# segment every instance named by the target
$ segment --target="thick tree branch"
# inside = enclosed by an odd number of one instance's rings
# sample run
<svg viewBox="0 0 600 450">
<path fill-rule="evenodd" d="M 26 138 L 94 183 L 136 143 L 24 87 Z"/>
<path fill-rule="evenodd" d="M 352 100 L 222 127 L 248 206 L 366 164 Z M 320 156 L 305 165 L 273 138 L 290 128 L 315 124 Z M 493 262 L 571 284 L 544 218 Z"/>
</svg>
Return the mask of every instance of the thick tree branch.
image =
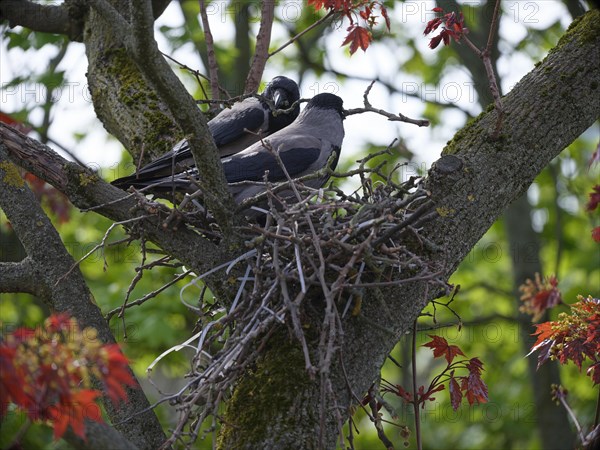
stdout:
<svg viewBox="0 0 600 450">
<path fill-rule="evenodd" d="M 70 15 L 69 6 L 64 3 L 60 5 L 44 5 L 25 0 L 3 0 L 0 4 L 0 20 L 7 20 L 10 27 L 23 26 L 35 31 L 67 35 L 72 40 L 77 41 L 81 41 L 83 28 L 81 21 L 73 19 Z"/>
<path fill-rule="evenodd" d="M 261 19 L 259 31 L 257 35 L 255 53 L 253 59 L 246 81 L 244 92 L 247 94 L 256 92 L 259 86 L 269 54 L 269 47 L 271 38 L 271 34 L 274 18 L 275 0 L 263 0 L 261 3 Z"/>
<path fill-rule="evenodd" d="M 71 1 L 58 5 L 44 5 L 26 0 L 2 0 L 0 3 L 0 21 L 7 20 L 10 27 L 21 26 L 28 28 L 34 31 L 58 34 L 64 34 L 74 41 L 82 41 L 83 23 L 80 19 L 79 15 L 84 11 L 85 6 L 84 2 Z M 152 0 L 152 7 L 154 18 L 158 18 L 165 10 L 171 0 Z"/>
<path fill-rule="evenodd" d="M 8 160 L 7 147 L 0 143 L 0 205 L 27 252 L 28 256 L 25 260 L 35 281 L 32 287 L 48 305 L 52 311 L 65 312 L 76 318 L 82 327 L 92 327 L 97 330 L 99 338 L 105 343 L 114 343 L 115 340 L 79 269 L 69 271 L 74 261 L 65 248 L 59 235 L 44 212 L 33 194 L 21 178 L 16 168 Z M 110 400 L 104 402 L 108 414 L 118 430 L 130 441 L 142 449 L 150 449 L 155 448 L 166 439 L 155 414 L 151 410 L 138 414 L 149 407 L 149 403 L 136 379 L 136 386 L 126 388 L 129 401 L 115 408 Z M 145 433 L 139 433 L 143 428 Z"/>
<path fill-rule="evenodd" d="M 219 162 L 218 153 L 208 129 L 205 118 L 160 53 L 154 38 L 152 10 L 150 0 L 136 3 L 131 9 L 131 30 L 121 28 L 119 32 L 127 34 L 125 43 L 129 54 L 133 56 L 139 69 L 150 82 L 158 95 L 169 108 L 172 115 L 185 134 L 201 176 L 200 184 L 205 194 L 206 204 L 227 235 L 234 235 L 233 231 L 235 204 L 228 190 L 225 178 Z M 99 11 L 105 14 L 106 21 L 114 20 L 115 13 L 106 14 L 111 8 L 105 6 L 105 0 L 96 0 L 95 6 L 103 5 Z"/>
<path fill-rule="evenodd" d="M 600 79 L 600 51 L 598 45 L 600 38 L 600 12 L 594 10 L 574 22 L 565 35 L 542 63 L 522 79 L 503 100 L 505 110 L 509 112 L 500 142 L 490 142 L 482 132 L 494 122 L 496 111 L 480 115 L 457 134 L 444 150 L 444 154 L 460 158 L 463 168 L 455 174 L 443 175 L 434 167 L 430 173 L 429 183 L 440 208 L 446 208 L 450 213 L 436 222 L 432 237 L 439 239 L 453 251 L 463 252 L 472 247 L 509 203 L 520 196 L 544 167 L 568 145 L 588 128 L 600 115 L 600 90 L 595 80 Z M 472 239 L 461 238 L 472 233 Z M 471 228 L 475 223 L 478 227 L 477 232 Z M 458 241 L 454 236 L 462 236 Z M 474 222 L 474 218 L 483 219 Z"/>
<path fill-rule="evenodd" d="M 48 147 L 26 136 L 3 123 L 0 123 L 0 143 L 7 147 L 10 159 L 21 167 L 46 181 L 68 196 L 72 203 L 80 209 L 91 209 L 115 221 L 122 221 L 139 216 L 147 216 L 136 223 L 136 231 L 155 243 L 168 253 L 176 257 L 198 273 L 203 273 L 211 269 L 214 263 L 222 261 L 226 257 L 218 247 L 194 232 L 183 227 L 176 230 L 163 228 L 162 223 L 166 216 L 162 217 L 157 213 L 149 215 L 132 196 L 98 178 L 96 174 L 74 163 L 67 161 Z M 214 292 L 225 297 L 229 295 L 220 279 L 207 277 L 206 281 Z"/>
<path fill-rule="evenodd" d="M 40 289 L 36 285 L 35 275 L 33 271 L 34 265 L 30 257 L 28 257 L 19 262 L 0 262 L 0 292 L 6 293 L 13 292 L 22 292 L 32 294 L 39 294 Z"/>
</svg>

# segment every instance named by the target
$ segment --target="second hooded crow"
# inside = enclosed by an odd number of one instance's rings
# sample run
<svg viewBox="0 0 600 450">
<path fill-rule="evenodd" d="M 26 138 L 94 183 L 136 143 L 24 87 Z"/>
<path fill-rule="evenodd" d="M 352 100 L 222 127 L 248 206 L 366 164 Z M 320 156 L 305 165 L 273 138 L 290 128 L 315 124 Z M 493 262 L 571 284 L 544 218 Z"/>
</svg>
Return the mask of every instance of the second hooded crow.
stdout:
<svg viewBox="0 0 600 450">
<path fill-rule="evenodd" d="M 277 76 L 270 81 L 262 95 L 264 99 L 250 97 L 221 112 L 207 124 L 221 157 L 225 157 L 237 153 L 263 138 L 291 124 L 298 116 L 300 110 L 298 102 L 300 96 L 298 86 L 296 82 L 284 76 Z M 175 174 L 194 167 L 195 163 L 187 140 L 182 140 L 171 150 L 138 170 L 136 174 L 114 180 L 111 184 L 125 189 L 139 181 L 150 180 L 160 177 Z M 274 113 L 274 110 L 287 110 L 295 104 L 294 108 L 288 113 Z"/>
<path fill-rule="evenodd" d="M 326 92 L 314 96 L 292 124 L 268 137 L 262 142 L 258 142 L 236 154 L 221 160 L 224 172 L 234 199 L 239 203 L 264 191 L 266 187 L 261 183 L 265 178 L 272 183 L 288 180 L 279 162 L 273 154 L 273 150 L 277 152 L 290 177 L 297 178 L 317 171 L 325 167 L 332 154 L 337 153 L 330 168 L 336 168 L 344 136 L 343 119 L 343 103 L 340 97 Z M 136 188 L 150 188 L 149 192 L 158 192 L 177 191 L 190 193 L 196 191 L 198 186 L 192 181 L 200 176 L 195 167 L 183 173 L 149 180 L 132 180 L 130 184 Z M 326 181 L 327 177 L 305 181 L 306 185 L 315 188 L 321 187 Z"/>
</svg>

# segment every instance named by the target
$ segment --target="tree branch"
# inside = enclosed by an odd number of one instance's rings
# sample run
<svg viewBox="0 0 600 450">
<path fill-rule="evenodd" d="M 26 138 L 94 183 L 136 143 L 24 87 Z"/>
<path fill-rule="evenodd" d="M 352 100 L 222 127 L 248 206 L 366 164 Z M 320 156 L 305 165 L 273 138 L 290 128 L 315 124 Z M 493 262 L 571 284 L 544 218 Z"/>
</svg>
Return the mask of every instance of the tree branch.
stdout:
<svg viewBox="0 0 600 450">
<path fill-rule="evenodd" d="M 92 327 L 97 330 L 99 338 L 105 343 L 114 343 L 115 340 L 82 275 L 78 268 L 65 275 L 73 264 L 73 260 L 65 248 L 59 235 L 14 166 L 8 160 L 7 147 L 2 143 L 0 147 L 0 205 L 20 239 L 28 255 L 29 275 L 35 277 L 33 288 L 54 312 L 67 312 L 77 319 L 82 327 Z M 166 439 L 155 413 L 149 409 L 149 403 L 132 371 L 132 376 L 136 383 L 135 387 L 127 387 L 128 402 L 115 407 L 109 399 L 104 398 L 104 405 L 111 420 L 119 431 L 129 440 L 142 449 L 150 449 L 155 448 Z M 146 433 L 139 433 L 138 429 L 144 429 Z"/>
<path fill-rule="evenodd" d="M 393 114 L 381 109 L 375 108 L 371 105 L 368 96 L 376 80 L 373 80 L 366 89 L 363 95 L 364 108 L 355 108 L 344 111 L 345 116 L 367 112 L 373 112 L 381 115 L 385 117 L 390 121 L 399 121 L 416 125 L 420 127 L 425 126 L 429 126 L 430 122 L 428 120 L 420 119 L 412 119 L 399 113 L 397 114 Z"/>
<path fill-rule="evenodd" d="M 204 0 L 200 0 L 200 11 L 204 32 L 207 51 L 208 65 L 211 90 L 211 99 L 218 100 L 220 96 L 219 93 L 219 84 L 218 65 L 215 54 L 213 37 L 211 31 L 209 22 L 206 11 L 205 2 Z"/>
<path fill-rule="evenodd" d="M 430 193 L 438 216 L 422 225 L 418 235 L 434 243 L 439 250 L 432 250 L 413 240 L 406 241 L 433 269 L 439 267 L 448 278 L 511 201 L 523 193 L 535 177 L 555 156 L 593 124 L 600 114 L 600 90 L 594 80 L 600 79 L 600 66 L 594 63 L 600 59 L 600 10 L 588 13 L 571 27 L 553 51 L 504 98 L 504 106 L 507 113 L 500 141 L 489 140 L 488 131 L 496 120 L 496 110 L 482 114 L 457 133 L 444 151 L 445 155 L 431 169 L 424 188 Z M 237 387 L 225 417 L 227 423 L 220 448 L 227 448 L 227 444 L 251 445 L 257 448 L 272 447 L 294 447 L 302 437 L 305 448 L 318 447 L 318 433 L 310 432 L 318 427 L 321 401 L 306 373 L 300 344 L 286 346 L 285 370 L 281 361 L 281 340 L 264 354 L 264 367 L 277 368 L 277 375 L 268 370 L 259 370 L 245 375 Z M 340 365 L 332 366 L 336 407 L 346 412 L 354 399 L 347 385 L 356 393 L 366 392 L 376 378 L 385 359 L 400 337 L 408 330 L 423 308 L 438 293 L 423 280 L 371 288 L 361 292 L 360 310 L 355 316 L 342 318 L 343 341 L 340 345 L 347 379 Z M 286 382 L 295 375 L 294 398 L 314 398 L 301 404 L 302 417 L 289 416 L 290 406 L 280 407 L 269 398 L 258 395 L 253 402 L 246 402 L 248 392 L 261 394 L 261 388 L 270 391 L 288 387 Z M 333 411 L 326 422 L 325 447 L 334 447 L 339 432 Z M 323 303 L 322 293 L 318 293 L 304 300 Z M 391 281 L 410 275 L 397 272 Z M 255 423 L 270 424 L 258 432 Z M 297 352 L 295 360 L 287 356 Z M 249 423 L 251 428 L 244 432 Z"/>
<path fill-rule="evenodd" d="M 81 22 L 70 17 L 69 8 L 66 4 L 57 5 L 44 5 L 25 0 L 3 0 L 0 4 L 0 20 L 7 20 L 9 27 L 23 26 L 34 31 L 67 35 L 72 41 L 81 41 L 82 37 L 83 27 Z"/>
<path fill-rule="evenodd" d="M 7 20 L 9 27 L 22 26 L 30 29 L 34 31 L 58 34 L 63 34 L 73 41 L 82 42 L 83 23 L 79 15 L 82 14 L 86 7 L 83 2 L 68 2 L 58 5 L 45 5 L 25 0 L 2 0 L 0 3 L 0 21 Z M 152 9 L 154 18 L 158 18 L 165 10 L 171 0 L 152 0 Z M 80 8 L 77 12 L 74 8 Z"/>
<path fill-rule="evenodd" d="M 40 290 L 36 285 L 35 275 L 33 272 L 34 266 L 31 258 L 27 257 L 19 262 L 0 262 L 0 292 L 6 293 L 13 292 L 21 292 L 38 295 Z"/>
<path fill-rule="evenodd" d="M 174 118 L 186 135 L 197 167 L 201 175 L 200 184 L 205 195 L 206 203 L 226 235 L 235 236 L 233 229 L 235 221 L 235 203 L 229 192 L 216 147 L 206 124 L 206 119 L 197 107 L 193 99 L 188 93 L 159 52 L 153 33 L 153 24 L 150 0 L 146 0 L 132 8 L 132 38 L 127 41 L 128 52 L 133 56 L 140 70 L 153 85 L 160 97 L 168 106 Z"/>
<path fill-rule="evenodd" d="M 315 28 L 323 23 L 328 19 L 338 13 L 331 9 L 327 14 L 317 21 L 291 38 L 286 42 L 278 48 L 269 54 L 268 57 L 270 57 L 278 53 L 284 49 L 288 46 L 296 41 L 306 33 L 311 30 Z"/>
<path fill-rule="evenodd" d="M 261 3 L 261 19 L 259 31 L 257 35 L 255 53 L 253 59 L 246 81 L 244 93 L 253 93 L 257 91 L 263 74 L 267 59 L 269 58 L 269 48 L 274 17 L 275 0 L 263 0 Z"/>
<path fill-rule="evenodd" d="M 132 196 L 98 178 L 96 174 L 74 163 L 68 161 L 57 154 L 50 148 L 26 136 L 5 124 L 0 123 L 0 143 L 7 148 L 10 159 L 21 167 L 49 183 L 65 194 L 76 207 L 83 209 L 94 208 L 95 211 L 115 221 L 123 221 L 138 216 L 146 216 L 136 223 L 137 232 L 154 242 L 168 253 L 176 257 L 198 273 L 203 273 L 211 269 L 215 261 L 227 260 L 221 249 L 196 233 L 182 226 L 177 231 L 163 228 L 162 221 L 167 215 L 161 216 L 158 212 L 152 215 L 146 213 Z M 206 278 L 207 283 L 214 292 L 227 298 L 230 294 L 223 285 L 222 280 L 215 276 Z"/>
</svg>

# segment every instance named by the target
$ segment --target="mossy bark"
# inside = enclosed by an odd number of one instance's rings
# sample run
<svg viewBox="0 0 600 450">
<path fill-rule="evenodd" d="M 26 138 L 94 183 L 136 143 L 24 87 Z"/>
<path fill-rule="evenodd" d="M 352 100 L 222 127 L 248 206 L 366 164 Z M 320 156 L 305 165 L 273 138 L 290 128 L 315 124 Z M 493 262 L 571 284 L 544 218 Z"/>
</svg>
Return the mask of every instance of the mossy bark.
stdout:
<svg viewBox="0 0 600 450">
<path fill-rule="evenodd" d="M 171 149 L 182 136 L 180 131 L 166 105 L 160 101 L 156 93 L 126 51 L 123 43 L 116 40 L 112 31 L 112 24 L 108 24 L 94 9 L 90 9 L 85 27 L 84 38 L 88 60 L 88 84 L 96 114 L 110 134 L 114 136 L 125 146 L 136 162 L 143 153 L 143 162 L 147 162 Z M 117 8 L 125 12 L 128 8 Z"/>
<path fill-rule="evenodd" d="M 444 151 L 460 159 L 462 163 L 454 172 L 442 171 L 434 163 L 426 183 L 438 211 L 446 211 L 425 225 L 421 233 L 444 250 L 437 254 L 423 254 L 448 277 L 509 204 L 522 194 L 546 165 L 600 117 L 600 94 L 597 81 L 600 77 L 600 11 L 591 11 L 573 25 L 556 48 L 502 100 L 506 112 L 501 139 L 490 139 L 497 113 L 491 108 L 460 131 Z M 337 406 L 321 404 L 319 377 L 312 382 L 303 372 L 304 366 L 293 343 L 274 345 L 264 354 L 262 366 L 241 380 L 228 407 L 219 448 L 280 448 L 293 449 L 334 448 L 338 434 L 335 412 L 345 415 L 354 400 L 347 387 L 360 397 L 376 378 L 386 356 L 404 332 L 408 331 L 424 306 L 436 293 L 427 288 L 427 282 L 414 282 L 388 288 L 366 290 L 359 316 L 343 319 L 344 339 L 330 374 Z M 319 412 L 324 405 L 327 411 L 323 442 L 319 436 Z M 302 406 L 302 415 L 290 421 L 290 413 L 296 397 Z M 263 368 L 274 367 L 276 376 Z M 299 380 L 290 390 L 292 380 Z M 554 94 L 544 96 L 545 90 Z"/>
</svg>

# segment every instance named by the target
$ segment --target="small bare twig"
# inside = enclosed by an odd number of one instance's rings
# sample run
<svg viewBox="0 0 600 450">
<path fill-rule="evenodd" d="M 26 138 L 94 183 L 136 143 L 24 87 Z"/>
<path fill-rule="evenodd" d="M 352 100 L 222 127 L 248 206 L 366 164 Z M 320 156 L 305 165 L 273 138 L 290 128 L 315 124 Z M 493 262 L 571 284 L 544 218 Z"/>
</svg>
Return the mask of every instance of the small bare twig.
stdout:
<svg viewBox="0 0 600 450">
<path fill-rule="evenodd" d="M 482 59 L 487 77 L 491 93 L 494 99 L 494 104 L 496 109 L 497 115 L 496 123 L 493 131 L 491 134 L 492 139 L 498 139 L 504 117 L 504 111 L 501 99 L 501 95 L 498 83 L 492 66 L 491 55 L 492 47 L 497 28 L 499 22 L 500 8 L 501 0 L 496 0 L 487 42 L 485 49 L 481 50 L 465 35 L 462 36 L 468 47 L 472 49 L 477 56 Z"/>
<path fill-rule="evenodd" d="M 202 90 L 205 100 L 196 100 L 197 103 L 210 103 L 214 101 L 210 100 L 208 95 L 206 92 L 202 83 L 202 79 L 210 83 L 211 80 L 209 76 L 205 75 L 198 70 L 194 69 L 179 61 L 175 59 L 171 56 L 163 52 L 160 52 L 163 56 L 179 66 L 180 68 L 189 72 L 195 77 L 198 84 Z M 230 101 L 231 97 L 228 91 L 219 84 L 217 89 L 230 100 L 215 100 L 214 103 L 226 103 Z"/>
<path fill-rule="evenodd" d="M 381 109 L 374 108 L 368 100 L 368 96 L 376 80 L 373 80 L 364 92 L 363 97 L 364 107 L 345 110 L 344 114 L 346 116 L 368 112 L 373 112 L 384 116 L 390 121 L 399 121 L 414 124 L 420 127 L 425 126 L 429 126 L 430 122 L 424 119 L 412 119 L 399 113 L 397 114 L 393 114 Z"/>
<path fill-rule="evenodd" d="M 585 436 L 582 428 L 575 414 L 568 403 L 566 399 L 567 393 L 566 389 L 559 385 L 552 385 L 552 393 L 553 399 L 559 401 L 565 409 L 576 428 L 578 436 L 579 436 L 580 442 L 585 443 Z"/>
<path fill-rule="evenodd" d="M 126 305 L 115 308 L 108 312 L 105 316 L 106 320 L 108 321 L 117 313 L 121 312 L 124 308 L 130 308 L 134 306 L 138 306 L 155 297 L 162 292 L 182 279 L 189 275 L 192 271 L 188 270 L 172 278 L 174 279 L 168 282 L 168 283 L 136 300 L 128 303 Z"/>
<path fill-rule="evenodd" d="M 74 263 L 68 271 L 60 278 L 56 282 L 56 286 L 64 279 L 80 264 L 97 250 L 105 247 L 108 237 L 113 229 L 119 225 L 127 224 L 138 221 L 145 218 L 144 216 L 140 216 L 119 222 L 116 222 L 111 225 L 104 234 L 103 238 L 100 243 L 95 246 L 87 253 Z M 103 260 L 104 262 L 103 269 L 105 272 L 108 266 L 105 256 L 103 252 Z"/>
<path fill-rule="evenodd" d="M 309 31 L 317 27 L 336 14 L 332 9 L 329 13 L 299 33 L 294 36 L 285 43 L 275 50 L 267 55 L 270 57 L 278 53 L 297 40 Z"/>
<path fill-rule="evenodd" d="M 205 41 L 207 49 L 207 54 L 209 65 L 209 69 L 211 92 L 211 97 L 214 101 L 219 99 L 219 86 L 218 65 L 215 52 L 214 43 L 206 10 L 204 0 L 199 0 L 200 4 L 200 12 L 202 24 L 204 31 Z"/>
</svg>

